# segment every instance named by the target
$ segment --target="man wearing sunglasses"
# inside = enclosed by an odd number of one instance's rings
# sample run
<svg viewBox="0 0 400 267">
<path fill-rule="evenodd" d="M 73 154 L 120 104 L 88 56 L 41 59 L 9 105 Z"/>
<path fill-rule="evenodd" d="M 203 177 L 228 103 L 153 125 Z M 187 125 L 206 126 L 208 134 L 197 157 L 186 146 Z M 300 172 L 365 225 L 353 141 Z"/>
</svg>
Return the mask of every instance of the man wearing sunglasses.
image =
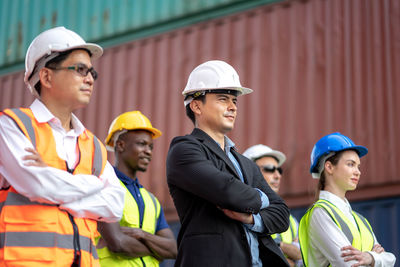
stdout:
<svg viewBox="0 0 400 267">
<path fill-rule="evenodd" d="M 78 34 L 62 27 L 57 27 L 43 32 L 33 40 L 27 51 L 25 62 L 26 68 L 24 81 L 31 92 L 36 98 L 29 108 L 6 109 L 0 113 L 0 195 L 1 202 L 0 233 L 2 237 L 0 261 L 9 266 L 99 266 L 94 240 L 97 233 L 97 221 L 116 222 L 121 218 L 124 201 L 124 192 L 112 167 L 108 162 L 105 147 L 91 132 L 86 129 L 73 112 L 86 106 L 89 102 L 97 74 L 92 65 L 92 60 L 100 57 L 103 51 L 101 47 L 95 44 L 86 43 Z"/>
<path fill-rule="evenodd" d="M 278 194 L 280 188 L 282 175 L 283 171 L 281 167 L 287 158 L 282 152 L 272 149 L 265 145 L 259 144 L 251 147 L 246 150 L 243 155 L 252 160 L 258 165 L 266 181 L 274 191 Z M 275 241 L 280 247 L 287 258 L 290 265 L 293 266 L 302 266 L 301 254 L 298 241 L 298 221 L 290 214 L 290 222 L 288 230 L 282 233 L 272 235 Z"/>
</svg>

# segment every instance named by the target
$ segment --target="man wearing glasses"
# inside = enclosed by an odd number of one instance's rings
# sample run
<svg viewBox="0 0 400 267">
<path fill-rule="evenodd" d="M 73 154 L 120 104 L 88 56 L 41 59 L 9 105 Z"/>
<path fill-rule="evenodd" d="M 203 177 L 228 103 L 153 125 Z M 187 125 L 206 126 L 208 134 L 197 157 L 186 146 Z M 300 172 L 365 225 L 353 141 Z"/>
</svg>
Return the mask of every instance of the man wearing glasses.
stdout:
<svg viewBox="0 0 400 267">
<path fill-rule="evenodd" d="M 282 152 L 274 150 L 265 145 L 259 144 L 251 147 L 246 150 L 243 155 L 252 160 L 258 165 L 266 181 L 274 191 L 278 194 L 280 188 L 281 178 L 283 171 L 281 167 L 287 158 Z M 298 221 L 290 214 L 290 223 L 287 231 L 279 234 L 272 235 L 275 241 L 288 259 L 289 264 L 292 266 L 302 266 L 301 254 L 298 241 Z"/>
<path fill-rule="evenodd" d="M 72 112 L 86 106 L 89 102 L 97 75 L 90 60 L 99 58 L 103 51 L 101 47 L 95 44 L 86 43 L 79 35 L 60 26 L 43 32 L 34 39 L 28 49 L 25 61 L 26 68 L 24 81 L 36 99 L 29 108 L 7 109 L 0 113 L 0 204 L 1 209 L 0 224 L 1 247 L 0 262 L 13 266 L 63 265 L 68 266 L 99 266 L 94 240 L 97 233 L 97 221 L 116 222 L 121 218 L 124 201 L 124 192 L 112 167 L 107 161 L 106 150 L 99 140 L 89 131 L 82 124 Z"/>
</svg>

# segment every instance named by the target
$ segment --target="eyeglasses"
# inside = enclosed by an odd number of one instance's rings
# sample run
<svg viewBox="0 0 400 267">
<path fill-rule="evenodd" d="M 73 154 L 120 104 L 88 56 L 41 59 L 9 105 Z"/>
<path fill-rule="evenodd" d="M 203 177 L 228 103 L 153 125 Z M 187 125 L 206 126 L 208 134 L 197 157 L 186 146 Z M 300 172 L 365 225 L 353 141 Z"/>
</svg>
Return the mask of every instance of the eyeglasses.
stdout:
<svg viewBox="0 0 400 267">
<path fill-rule="evenodd" d="M 265 166 L 261 166 L 261 169 L 266 172 L 274 173 L 277 170 L 279 173 L 280 174 L 284 173 L 283 172 L 282 168 L 281 167 L 277 167 L 272 165 L 263 165 Z"/>
<path fill-rule="evenodd" d="M 94 69 L 93 67 L 89 68 L 84 64 L 82 64 L 80 63 L 75 65 L 66 67 L 46 67 L 53 70 L 62 70 L 64 69 L 69 70 L 73 70 L 75 71 L 84 77 L 86 77 L 88 74 L 90 72 L 94 80 L 95 80 L 98 78 L 98 74 Z"/>
</svg>

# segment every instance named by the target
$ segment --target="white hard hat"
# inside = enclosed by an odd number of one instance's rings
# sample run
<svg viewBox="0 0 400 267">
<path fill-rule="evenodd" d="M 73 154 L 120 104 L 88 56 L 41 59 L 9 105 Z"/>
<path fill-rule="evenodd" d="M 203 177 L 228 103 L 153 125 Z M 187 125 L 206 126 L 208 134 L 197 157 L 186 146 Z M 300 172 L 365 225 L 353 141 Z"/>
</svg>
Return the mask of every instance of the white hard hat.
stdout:
<svg viewBox="0 0 400 267">
<path fill-rule="evenodd" d="M 250 94 L 253 90 L 248 88 L 242 87 L 237 73 L 233 67 L 227 63 L 223 61 L 217 60 L 212 60 L 204 63 L 198 66 L 193 70 L 189 76 L 187 84 L 185 88 L 182 93 L 185 97 L 184 102 L 185 106 L 190 103 L 193 99 L 192 95 L 196 92 L 201 92 L 209 90 L 216 90 L 220 89 L 233 90 L 238 91 L 238 95 Z"/>
<path fill-rule="evenodd" d="M 255 161 L 260 158 L 268 156 L 271 156 L 277 159 L 278 163 L 278 167 L 279 167 L 285 162 L 286 158 L 286 157 L 282 152 L 274 150 L 267 146 L 265 145 L 259 144 L 248 148 L 243 154 L 245 156 L 253 161 Z"/>
<path fill-rule="evenodd" d="M 33 95 L 39 97 L 34 87 L 39 80 L 39 70 L 44 67 L 47 62 L 58 55 L 61 52 L 79 48 L 87 49 L 91 53 L 91 57 L 95 59 L 99 58 L 103 53 L 103 49 L 97 44 L 87 43 L 76 33 L 63 27 L 57 27 L 45 31 L 38 35 L 31 43 L 26 53 L 25 62 L 25 72 L 24 81 Z"/>
</svg>

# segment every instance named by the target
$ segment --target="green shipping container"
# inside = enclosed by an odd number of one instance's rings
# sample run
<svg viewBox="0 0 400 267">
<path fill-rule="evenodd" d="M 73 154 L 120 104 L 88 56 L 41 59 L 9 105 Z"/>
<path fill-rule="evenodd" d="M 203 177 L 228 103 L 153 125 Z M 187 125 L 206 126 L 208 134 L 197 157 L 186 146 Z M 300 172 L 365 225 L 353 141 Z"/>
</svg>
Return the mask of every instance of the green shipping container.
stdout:
<svg viewBox="0 0 400 267">
<path fill-rule="evenodd" d="M 0 5 L 0 75 L 22 69 L 25 53 L 30 43 L 36 35 L 45 30 L 57 26 L 63 26 L 80 34 L 85 40 L 98 43 L 105 47 L 111 46 L 172 30 L 198 22 L 226 15 L 269 3 L 278 2 L 283 0 L 1 0 Z"/>
</svg>

